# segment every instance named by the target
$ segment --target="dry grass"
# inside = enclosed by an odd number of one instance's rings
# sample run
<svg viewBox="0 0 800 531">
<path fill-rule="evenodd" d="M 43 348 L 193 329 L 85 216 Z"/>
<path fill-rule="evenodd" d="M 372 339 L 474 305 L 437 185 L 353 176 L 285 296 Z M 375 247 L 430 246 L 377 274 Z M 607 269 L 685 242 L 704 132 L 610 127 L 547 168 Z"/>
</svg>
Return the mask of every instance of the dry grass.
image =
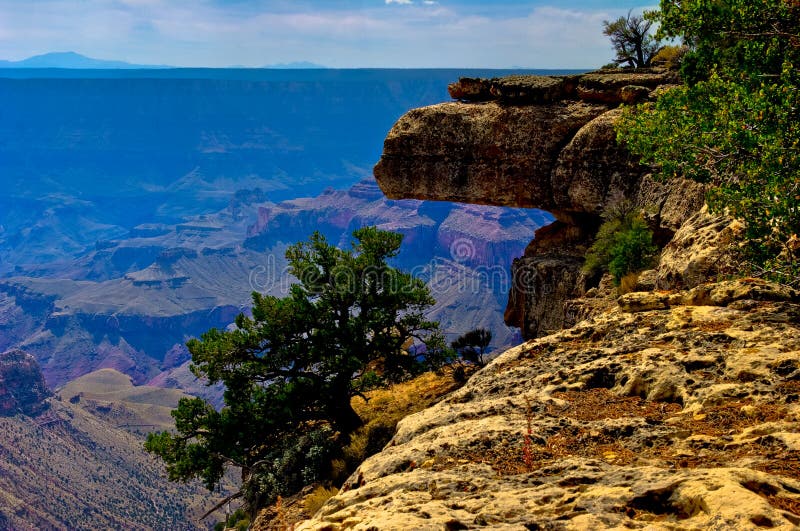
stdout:
<svg viewBox="0 0 800 531">
<path fill-rule="evenodd" d="M 560 417 L 567 417 L 583 421 L 590 421 L 631 417 L 640 417 L 654 421 L 662 421 L 680 411 L 682 406 L 674 403 L 670 403 L 646 401 L 639 397 L 628 397 L 615 395 L 606 389 L 600 388 L 584 391 L 572 391 L 554 394 L 554 397 L 565 401 L 569 404 L 564 409 L 551 404 L 546 408 L 549 415 Z"/>
<path fill-rule="evenodd" d="M 353 400 L 352 406 L 367 425 L 376 419 L 390 417 L 399 420 L 408 415 L 426 408 L 433 404 L 446 394 L 461 386 L 446 371 L 441 373 L 429 372 L 421 375 L 409 381 L 393 385 L 386 389 L 375 390 L 366 394 L 368 401 L 356 396 Z"/>
<path fill-rule="evenodd" d="M 768 422 L 779 421 L 786 417 L 787 409 L 783 406 L 767 403 L 755 404 L 750 401 L 738 401 L 705 408 L 700 414 L 682 416 L 678 425 L 689 430 L 693 433 L 718 437 L 729 434 L 739 432 L 743 429 Z"/>
<path fill-rule="evenodd" d="M 344 457 L 346 464 L 342 471 L 345 475 L 351 473 L 363 460 L 379 451 L 389 442 L 395 431 L 397 423 L 405 417 L 427 408 L 460 386 L 446 370 L 440 373 L 429 372 L 407 382 L 396 384 L 386 389 L 375 390 L 367 393 L 367 401 L 358 397 L 354 398 L 352 404 L 354 409 L 364 421 L 364 425 L 351 435 L 351 442 L 344 450 Z"/>
<path fill-rule="evenodd" d="M 549 416 L 574 419 L 586 424 L 566 426 L 545 440 L 545 444 L 531 444 L 524 431 L 517 444 L 511 443 L 477 451 L 463 451 L 456 449 L 449 455 L 437 457 L 433 465 L 435 469 L 446 469 L 465 462 L 487 463 L 500 475 L 524 474 L 540 469 L 558 460 L 570 457 L 598 459 L 617 465 L 630 465 L 643 460 L 651 464 L 655 462 L 666 468 L 698 468 L 724 466 L 746 463 L 751 468 L 800 480 L 800 456 L 768 437 L 759 437 L 741 444 L 730 445 L 725 442 L 731 435 L 761 424 L 785 419 L 788 410 L 781 405 L 740 401 L 707 408 L 700 414 L 684 414 L 678 404 L 647 401 L 637 397 L 624 397 L 615 395 L 606 389 L 593 389 L 584 391 L 570 391 L 553 395 L 564 401 L 567 405 L 548 405 L 546 412 Z M 677 455 L 672 445 L 637 448 L 626 447 L 624 439 L 587 424 L 596 421 L 620 418 L 643 418 L 649 423 L 662 423 L 668 420 L 678 430 L 718 438 L 719 443 L 703 449 L 693 456 Z M 774 503 L 789 505 L 795 502 L 778 500 Z M 796 386 L 790 385 L 786 392 L 796 392 Z M 793 505 L 785 510 L 793 511 L 797 508 Z"/>
<path fill-rule="evenodd" d="M 332 487 L 326 487 L 319 485 L 311 493 L 304 498 L 303 503 L 305 512 L 309 515 L 314 515 L 324 504 L 327 500 L 339 493 L 339 489 Z"/>
</svg>

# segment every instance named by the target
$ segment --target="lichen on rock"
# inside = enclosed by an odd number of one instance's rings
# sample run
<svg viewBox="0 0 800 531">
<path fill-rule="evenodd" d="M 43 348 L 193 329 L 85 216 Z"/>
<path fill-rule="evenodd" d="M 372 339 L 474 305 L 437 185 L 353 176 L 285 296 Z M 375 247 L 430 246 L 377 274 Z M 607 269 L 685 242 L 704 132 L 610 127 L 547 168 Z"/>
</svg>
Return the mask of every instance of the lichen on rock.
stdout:
<svg viewBox="0 0 800 531">
<path fill-rule="evenodd" d="M 796 529 L 800 522 L 800 338 L 800 299 L 796 293 L 766 282 L 745 280 L 705 285 L 694 290 L 664 294 L 670 306 L 631 312 L 619 306 L 568 329 L 508 350 L 437 405 L 403 420 L 388 447 L 362 464 L 337 495 L 299 529 L 442 529 L 457 522 L 463 528 L 479 527 L 585 529 L 625 528 L 678 529 Z"/>
</svg>

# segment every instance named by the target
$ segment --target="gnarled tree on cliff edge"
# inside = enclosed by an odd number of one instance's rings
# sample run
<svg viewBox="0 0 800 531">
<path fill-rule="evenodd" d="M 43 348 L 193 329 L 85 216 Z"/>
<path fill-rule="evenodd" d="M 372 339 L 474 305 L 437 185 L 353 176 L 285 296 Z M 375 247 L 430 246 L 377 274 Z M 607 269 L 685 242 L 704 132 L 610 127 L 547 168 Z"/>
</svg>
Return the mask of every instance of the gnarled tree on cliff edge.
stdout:
<svg viewBox="0 0 800 531">
<path fill-rule="evenodd" d="M 621 17 L 613 21 L 603 21 L 604 34 L 610 37 L 616 53 L 615 63 L 619 66 L 625 65 L 632 68 L 642 68 L 650 66 L 653 58 L 661 48 L 660 42 L 649 33 L 653 22 L 640 15 L 634 15 L 629 11 L 627 16 Z"/>
<path fill-rule="evenodd" d="M 388 265 L 386 261 L 398 253 L 403 236 L 369 227 L 354 231 L 353 250 L 341 250 L 329 244 L 319 233 L 287 250 L 291 273 L 299 280 L 284 299 L 254 293 L 252 316 L 238 315 L 235 330 L 223 331 L 213 329 L 187 344 L 192 354 L 192 372 L 212 384 L 222 382 L 225 386 L 225 407 L 218 411 L 200 398 L 182 399 L 174 415 L 177 433 L 163 432 L 149 435 L 145 448 L 163 458 L 172 481 L 201 477 L 210 490 L 219 483 L 227 464 L 241 467 L 243 484 L 241 492 L 250 508 L 272 502 L 277 496 L 291 494 L 310 482 L 326 480 L 332 455 L 361 421 L 351 406 L 351 398 L 380 383 L 400 379 L 418 370 L 423 365 L 403 350 L 404 342 L 436 329 L 437 324 L 424 319 L 423 311 L 435 302 L 423 282 Z"/>
</svg>

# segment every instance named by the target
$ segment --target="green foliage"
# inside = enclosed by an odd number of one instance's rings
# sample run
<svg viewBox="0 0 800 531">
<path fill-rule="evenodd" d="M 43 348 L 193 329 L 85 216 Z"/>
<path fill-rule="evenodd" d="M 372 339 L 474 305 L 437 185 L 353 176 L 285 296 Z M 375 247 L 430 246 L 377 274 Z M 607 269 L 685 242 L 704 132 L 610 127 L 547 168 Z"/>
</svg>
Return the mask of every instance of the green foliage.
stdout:
<svg viewBox="0 0 800 531">
<path fill-rule="evenodd" d="M 388 265 L 387 260 L 397 255 L 403 236 L 369 227 L 355 231 L 352 249 L 342 250 L 328 244 L 320 234 L 289 248 L 286 254 L 291 272 L 298 280 L 284 299 L 253 293 L 252 317 L 238 315 L 235 329 L 227 331 L 213 329 L 187 344 L 192 356 L 192 371 L 211 385 L 221 382 L 225 385 L 225 406 L 219 412 L 199 398 L 183 399 L 173 413 L 176 433 L 164 432 L 149 435 L 145 448 L 163 458 L 172 481 L 201 477 L 209 489 L 218 484 L 227 465 L 242 467 L 244 501 L 252 508 L 272 501 L 279 495 L 291 494 L 306 484 L 326 479 L 335 450 L 345 444 L 348 435 L 362 423 L 350 400 L 369 388 L 404 379 L 426 367 L 402 348 L 411 340 L 436 329 L 436 324 L 425 319 L 422 313 L 434 302 L 424 283 Z"/>
<path fill-rule="evenodd" d="M 249 528 L 250 520 L 248 516 L 242 508 L 238 508 L 237 510 L 230 514 L 224 522 L 217 522 L 214 526 L 214 531 L 222 531 L 226 528 L 233 528 L 237 530 L 243 529 L 245 531 Z"/>
<path fill-rule="evenodd" d="M 617 233 L 615 242 L 610 251 L 610 260 L 608 264 L 608 269 L 617 284 L 622 278 L 630 273 L 641 271 L 651 265 L 657 249 L 652 240 L 653 234 L 641 218 L 633 218 L 627 228 Z"/>
<path fill-rule="evenodd" d="M 622 278 L 631 273 L 638 272 L 651 266 L 658 250 L 657 246 L 653 242 L 653 234 L 639 214 L 631 209 L 623 207 L 622 209 L 606 216 L 606 220 L 599 228 L 595 241 L 587 253 L 584 269 L 587 274 L 594 275 L 607 270 L 612 275 L 615 285 L 619 285 Z"/>
<path fill-rule="evenodd" d="M 616 52 L 614 63 L 619 66 L 624 65 L 633 68 L 641 68 L 650 66 L 652 59 L 661 47 L 660 42 L 650 32 L 653 22 L 641 16 L 628 12 L 627 16 L 621 17 L 613 21 L 603 21 L 603 28 L 604 34 L 609 37 Z"/>
<path fill-rule="evenodd" d="M 273 502 L 279 496 L 283 496 L 297 492 L 307 485 L 328 479 L 330 472 L 330 464 L 338 449 L 338 440 L 330 428 L 324 427 L 305 433 L 300 433 L 295 437 L 287 436 L 282 447 L 275 447 L 271 449 L 264 449 L 266 455 L 251 467 L 249 475 L 245 479 L 241 489 L 245 505 L 250 508 L 261 507 Z"/>
<path fill-rule="evenodd" d="M 798 66 L 800 62 L 800 3 L 786 0 L 737 0 L 724 3 L 706 0 L 678 1 L 662 0 L 660 12 L 650 16 L 661 23 L 660 33 L 665 36 L 682 36 L 690 48 L 683 62 L 683 73 L 688 85 L 667 91 L 655 103 L 629 109 L 617 125 L 619 139 L 646 162 L 655 164 L 663 178 L 682 176 L 712 185 L 708 203 L 714 213 L 726 211 L 746 222 L 747 256 L 756 270 L 770 273 L 774 279 L 797 284 L 800 271 L 796 256 L 788 245 L 800 226 L 800 98 Z"/>
<path fill-rule="evenodd" d="M 797 33 L 800 26 L 800 6 L 796 0 L 690 0 L 660 0 L 660 10 L 648 14 L 648 18 L 659 23 L 658 37 L 681 38 L 690 49 L 685 58 L 683 69 L 684 78 L 691 85 L 709 78 L 712 73 L 728 73 L 734 78 L 741 76 L 764 75 L 779 76 L 786 62 L 798 64 L 800 38 Z"/>
<path fill-rule="evenodd" d="M 451 346 L 459 355 L 464 360 L 482 367 L 486 365 L 485 355 L 492 338 L 492 334 L 489 330 L 482 328 L 478 328 L 464 334 L 452 342 Z"/>
<path fill-rule="evenodd" d="M 453 363 L 457 357 L 457 353 L 453 349 L 448 347 L 444 334 L 438 330 L 432 333 L 427 339 L 425 343 L 425 358 L 427 362 L 427 370 L 435 370 L 446 365 Z"/>
</svg>

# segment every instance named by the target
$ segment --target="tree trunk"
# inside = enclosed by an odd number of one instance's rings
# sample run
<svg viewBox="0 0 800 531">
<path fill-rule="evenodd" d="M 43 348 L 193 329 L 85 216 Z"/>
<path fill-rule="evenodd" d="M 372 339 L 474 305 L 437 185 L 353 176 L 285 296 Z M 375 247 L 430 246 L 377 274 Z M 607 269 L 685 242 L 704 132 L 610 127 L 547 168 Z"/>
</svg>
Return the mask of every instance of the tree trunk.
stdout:
<svg viewBox="0 0 800 531">
<path fill-rule="evenodd" d="M 344 378 L 338 378 L 334 383 L 331 394 L 332 398 L 329 408 L 331 419 L 336 429 L 345 434 L 349 434 L 359 427 L 363 425 L 363 421 L 352 407 L 351 403 L 350 388 L 350 379 L 349 375 L 345 381 Z"/>
<path fill-rule="evenodd" d="M 635 47 L 637 56 L 637 68 L 642 68 L 646 66 L 645 63 L 643 49 L 643 37 L 642 40 L 637 42 Z"/>
</svg>

